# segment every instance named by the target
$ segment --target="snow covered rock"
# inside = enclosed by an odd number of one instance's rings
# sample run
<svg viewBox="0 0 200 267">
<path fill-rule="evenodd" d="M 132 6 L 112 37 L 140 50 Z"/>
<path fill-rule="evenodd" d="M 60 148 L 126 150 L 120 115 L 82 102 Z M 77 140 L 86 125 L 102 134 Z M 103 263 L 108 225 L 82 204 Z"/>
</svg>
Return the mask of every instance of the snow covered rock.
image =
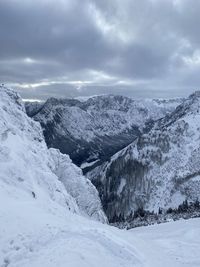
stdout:
<svg viewBox="0 0 200 267">
<path fill-rule="evenodd" d="M 107 215 L 111 221 L 118 217 L 125 218 L 132 212 L 138 209 L 143 209 L 158 212 L 159 207 L 166 209 L 170 207 L 175 208 L 185 200 L 193 202 L 200 198 L 200 100 L 200 95 L 197 91 L 187 99 L 170 114 L 157 121 L 150 131 L 140 136 L 131 144 L 113 156 L 110 161 L 98 167 L 88 174 L 90 178 L 99 190 L 103 205 Z"/>
<path fill-rule="evenodd" d="M 90 180 L 86 179 L 83 175 L 81 169 L 74 164 L 72 162 L 68 155 L 61 154 L 59 150 L 51 148 L 49 150 L 54 161 L 53 167 L 51 167 L 52 171 L 56 174 L 59 179 L 64 185 L 67 190 L 70 194 L 76 201 L 81 213 L 89 215 L 89 217 L 93 218 L 98 221 L 105 223 L 107 223 L 107 219 L 103 211 L 100 199 L 98 193 L 96 189 Z"/>
<path fill-rule="evenodd" d="M 34 121 L 26 115 L 24 106 L 18 94 L 11 90 L 0 86 L 0 177 L 0 190 L 6 190 L 13 197 L 19 198 L 23 195 L 27 201 L 36 201 L 40 206 L 51 207 L 51 203 L 55 202 L 60 205 L 73 212 L 84 214 L 106 223 L 106 218 L 102 210 L 98 194 L 96 190 L 89 180 L 83 177 L 81 170 L 72 163 L 67 155 L 63 156 L 59 151 L 48 150 L 44 140 L 42 130 L 40 124 Z"/>
<path fill-rule="evenodd" d="M 175 108 L 183 99 L 167 100 L 134 100 L 130 98 L 122 96 L 106 95 L 89 98 L 87 101 L 80 101 L 76 99 L 60 99 L 50 98 L 38 109 L 38 103 L 34 109 L 34 104 L 26 104 L 27 114 L 40 122 L 44 131 L 44 135 L 48 146 L 60 149 L 61 153 L 69 154 L 75 164 L 83 167 L 84 173 L 107 160 L 114 154 L 132 142 L 141 132 L 147 122 L 163 117 L 167 113 L 175 109 Z"/>
</svg>

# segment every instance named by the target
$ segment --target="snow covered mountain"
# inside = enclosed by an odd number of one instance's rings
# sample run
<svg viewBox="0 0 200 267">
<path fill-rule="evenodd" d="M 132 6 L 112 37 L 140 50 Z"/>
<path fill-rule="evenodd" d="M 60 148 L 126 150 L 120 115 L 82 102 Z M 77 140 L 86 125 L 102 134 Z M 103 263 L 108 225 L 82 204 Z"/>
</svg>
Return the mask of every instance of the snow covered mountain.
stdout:
<svg viewBox="0 0 200 267">
<path fill-rule="evenodd" d="M 40 122 L 44 131 L 44 135 L 48 146 L 58 148 L 62 153 L 69 154 L 73 161 L 84 169 L 85 172 L 107 160 L 115 153 L 131 143 L 141 132 L 146 123 L 162 117 L 173 110 L 183 99 L 167 100 L 134 100 L 128 97 L 109 95 L 103 95 L 90 98 L 85 101 L 80 101 L 76 99 L 60 99 L 50 98 L 43 104 L 26 103 L 27 114 Z"/>
<path fill-rule="evenodd" d="M 31 117 L 32 117 L 41 109 L 44 104 L 45 103 L 41 101 L 41 102 L 36 101 L 33 101 L 29 102 L 25 102 L 25 107 L 27 114 Z"/>
<path fill-rule="evenodd" d="M 88 174 L 90 178 L 99 190 L 105 211 L 110 221 L 119 216 L 126 218 L 133 210 L 142 209 L 158 212 L 159 207 L 165 209 L 170 207 L 175 208 L 186 199 L 193 202 L 200 198 L 200 92 L 196 92 L 190 96 L 171 113 L 156 122 L 151 130 L 141 135 L 131 144 L 114 155 L 110 161 L 96 168 Z"/>
<path fill-rule="evenodd" d="M 24 106 L 21 99 L 18 94 L 11 90 L 0 86 L 0 178 L 0 194 L 10 194 L 13 199 L 19 199 L 23 198 L 31 204 L 33 202 L 45 207 L 50 206 L 52 202 L 62 206 L 67 210 L 80 214 L 91 217 L 102 222 L 106 222 L 106 218 L 102 210 L 100 200 L 97 191 L 90 181 L 83 176 L 81 170 L 71 162 L 70 158 L 66 155 L 62 155 L 58 150 L 53 149 L 48 149 L 45 143 L 41 127 L 39 123 L 34 121 L 26 115 Z"/>
<path fill-rule="evenodd" d="M 0 225 L 0 267 L 56 267 L 81 267 L 98 267 L 102 266 L 109 267 L 154 267 L 167 266 L 182 267 L 183 265 L 194 266 L 200 266 L 199 247 L 200 243 L 197 237 L 200 233 L 199 219 L 175 222 L 143 228 L 139 228 L 128 231 L 118 229 L 105 224 L 106 219 L 101 207 L 97 192 L 90 182 L 82 174 L 80 169 L 73 164 L 67 155 L 63 155 L 57 149 L 48 149 L 45 143 L 40 125 L 26 116 L 23 104 L 18 94 L 11 90 L 0 86 Z"/>
</svg>

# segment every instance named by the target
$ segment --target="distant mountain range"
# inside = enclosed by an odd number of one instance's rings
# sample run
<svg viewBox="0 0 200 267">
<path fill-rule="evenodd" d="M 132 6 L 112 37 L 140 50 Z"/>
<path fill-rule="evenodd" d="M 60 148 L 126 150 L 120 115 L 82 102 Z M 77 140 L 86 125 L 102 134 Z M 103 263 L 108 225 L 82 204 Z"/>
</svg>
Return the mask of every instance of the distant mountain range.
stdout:
<svg viewBox="0 0 200 267">
<path fill-rule="evenodd" d="M 105 211 L 109 221 L 122 218 L 126 220 L 135 211 L 139 209 L 157 212 L 161 209 L 176 208 L 186 200 L 193 202 L 199 199 L 200 193 L 200 159 L 199 155 L 200 145 L 200 124 L 199 120 L 200 100 L 200 93 L 196 92 L 186 99 L 156 100 L 135 100 L 121 96 L 106 95 L 93 97 L 83 101 L 75 99 L 49 99 L 44 103 L 37 104 L 33 103 L 26 103 L 27 114 L 41 123 L 46 141 L 48 146 L 60 149 L 63 153 L 68 154 L 77 165 L 81 166 L 84 172 L 97 188 Z"/>
<path fill-rule="evenodd" d="M 162 100 L 135 100 L 127 97 L 110 95 L 103 95 L 90 98 L 85 101 L 80 101 L 76 99 L 60 99 L 50 98 L 44 103 L 26 103 L 26 110 L 28 115 L 41 123 L 47 145 L 50 147 L 58 148 L 62 153 L 69 154 L 75 164 L 82 167 L 85 173 L 106 161 L 114 154 L 134 141 L 142 132 L 144 127 L 148 125 L 151 126 L 152 122 L 164 116 L 174 110 L 176 106 L 182 102 L 182 99 Z"/>
</svg>

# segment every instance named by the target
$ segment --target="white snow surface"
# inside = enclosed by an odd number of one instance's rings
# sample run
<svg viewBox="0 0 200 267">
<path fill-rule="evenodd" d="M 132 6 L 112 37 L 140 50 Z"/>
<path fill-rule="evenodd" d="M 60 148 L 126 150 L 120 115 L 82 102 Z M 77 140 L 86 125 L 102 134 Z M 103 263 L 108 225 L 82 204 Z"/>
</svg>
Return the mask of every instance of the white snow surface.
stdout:
<svg viewBox="0 0 200 267">
<path fill-rule="evenodd" d="M 88 179 L 82 175 L 82 170 L 74 164 L 72 162 L 68 155 L 61 154 L 59 150 L 53 149 L 51 148 L 49 149 L 55 164 L 52 169 L 52 170 L 58 177 L 70 194 L 76 201 L 80 210 L 80 214 L 86 214 L 95 219 L 102 222 L 106 223 L 107 220 L 102 209 L 101 202 L 99 198 L 98 193 L 95 187 L 91 183 Z"/>
<path fill-rule="evenodd" d="M 27 199 L 27 196 L 21 195 L 20 197 L 14 196 L 12 190 L 10 196 L 8 193 L 1 190 L 0 199 L 1 203 L 7 203 L 0 206 L 0 266 L 19 267 L 83 267 L 168 267 L 181 267 L 185 266 L 196 267 L 200 267 L 200 256 L 199 252 L 200 242 L 199 238 L 200 234 L 200 219 L 193 219 L 186 221 L 180 221 L 146 227 L 142 227 L 127 231 L 118 229 L 107 225 L 99 223 L 66 211 L 63 207 L 53 202 L 45 208 L 40 206 L 36 201 Z"/>
<path fill-rule="evenodd" d="M 41 128 L 39 123 L 32 120 L 26 115 L 22 101 L 18 94 L 9 89 L 1 87 L 0 90 L 0 176 L 0 184 L 1 190 L 6 191 L 14 197 L 19 198 L 23 194 L 27 201 L 35 200 L 40 206 L 49 207 L 54 202 L 73 212 L 84 214 L 106 223 L 106 218 L 101 208 L 101 203 L 97 191 L 90 181 L 83 176 L 81 170 L 73 164 L 67 155 L 62 155 L 58 150 L 52 149 L 49 150 L 45 144 Z"/>
<path fill-rule="evenodd" d="M 93 165 L 99 161 L 100 160 L 94 160 L 96 161 L 89 162 L 85 162 L 81 164 L 80 168 L 82 169 L 93 166 Z"/>
</svg>

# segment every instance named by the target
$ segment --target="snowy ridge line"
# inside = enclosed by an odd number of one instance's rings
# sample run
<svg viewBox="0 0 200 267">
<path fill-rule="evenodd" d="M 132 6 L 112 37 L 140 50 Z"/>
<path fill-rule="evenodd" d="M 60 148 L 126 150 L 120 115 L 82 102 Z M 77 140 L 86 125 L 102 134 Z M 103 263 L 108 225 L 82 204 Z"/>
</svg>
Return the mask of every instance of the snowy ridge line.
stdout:
<svg viewBox="0 0 200 267">
<path fill-rule="evenodd" d="M 32 103 L 26 103 L 26 110 L 28 115 L 41 123 L 47 145 L 50 147 L 58 148 L 63 154 L 69 154 L 75 164 L 79 166 L 85 163 L 96 162 L 92 165 L 88 166 L 83 169 L 84 173 L 89 171 L 98 165 L 107 160 L 118 151 L 130 144 L 140 135 L 148 122 L 149 128 L 153 121 L 158 119 L 175 109 L 177 105 L 183 101 L 182 99 L 168 100 L 134 100 L 125 96 L 111 95 L 103 95 L 90 98 L 82 102 L 76 99 L 63 99 L 49 98 L 44 104 Z"/>
</svg>

